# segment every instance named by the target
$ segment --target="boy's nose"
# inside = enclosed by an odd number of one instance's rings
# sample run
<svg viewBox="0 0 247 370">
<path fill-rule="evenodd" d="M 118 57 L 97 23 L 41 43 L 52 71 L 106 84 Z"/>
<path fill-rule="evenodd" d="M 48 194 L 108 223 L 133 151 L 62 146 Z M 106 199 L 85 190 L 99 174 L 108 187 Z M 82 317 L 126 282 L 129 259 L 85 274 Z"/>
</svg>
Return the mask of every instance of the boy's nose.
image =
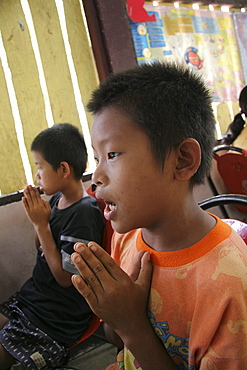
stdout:
<svg viewBox="0 0 247 370">
<path fill-rule="evenodd" d="M 92 191 L 94 192 L 96 190 L 97 186 L 95 183 L 92 183 L 91 188 L 92 186 Z"/>
<path fill-rule="evenodd" d="M 95 190 L 97 186 L 99 186 L 103 184 L 103 182 L 99 180 L 98 175 L 97 178 L 94 172 L 92 175 L 92 186 L 95 187 Z"/>
<path fill-rule="evenodd" d="M 107 169 L 104 162 L 102 162 L 98 164 L 93 174 L 92 175 L 92 183 L 93 183 L 97 186 L 104 186 L 108 185 L 109 181 Z"/>
</svg>

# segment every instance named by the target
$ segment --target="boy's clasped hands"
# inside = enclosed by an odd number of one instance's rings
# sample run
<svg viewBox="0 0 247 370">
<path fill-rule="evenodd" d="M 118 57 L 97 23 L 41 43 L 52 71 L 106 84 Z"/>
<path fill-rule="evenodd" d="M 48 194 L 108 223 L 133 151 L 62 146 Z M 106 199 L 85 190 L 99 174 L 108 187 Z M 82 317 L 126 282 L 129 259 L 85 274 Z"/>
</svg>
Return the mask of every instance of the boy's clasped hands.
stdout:
<svg viewBox="0 0 247 370">
<path fill-rule="evenodd" d="M 84 296 L 94 313 L 105 322 L 122 337 L 129 335 L 140 329 L 140 324 L 147 320 L 147 315 L 146 310 L 150 287 L 152 272 L 152 266 L 150 260 L 150 256 L 148 252 L 140 251 L 137 255 L 133 265 L 132 273 L 128 276 L 108 254 L 94 242 L 90 242 L 87 248 L 83 243 L 76 243 L 74 247 L 75 252 L 72 256 L 73 261 L 82 276 L 72 275 L 72 282 L 80 293 Z"/>
<path fill-rule="evenodd" d="M 37 188 L 31 185 L 28 185 L 24 190 L 23 192 L 24 196 L 22 197 L 22 201 L 27 215 L 34 226 L 42 225 L 46 225 L 48 224 L 50 219 L 51 209 L 49 202 L 48 202 L 41 198 L 40 194 Z"/>
</svg>

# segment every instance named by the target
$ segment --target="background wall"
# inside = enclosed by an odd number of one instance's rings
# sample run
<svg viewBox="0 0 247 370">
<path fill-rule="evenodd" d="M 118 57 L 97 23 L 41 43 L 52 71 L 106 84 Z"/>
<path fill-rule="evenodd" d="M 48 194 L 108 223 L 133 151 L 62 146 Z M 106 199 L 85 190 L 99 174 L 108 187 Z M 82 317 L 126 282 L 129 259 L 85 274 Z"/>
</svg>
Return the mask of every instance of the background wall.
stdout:
<svg viewBox="0 0 247 370">
<path fill-rule="evenodd" d="M 36 170 L 30 150 L 31 143 L 36 135 L 42 130 L 56 123 L 63 123 L 68 122 L 76 126 L 83 132 L 87 146 L 91 150 L 91 142 L 89 132 L 91 116 L 85 112 L 84 107 L 88 101 L 93 90 L 97 87 L 99 82 L 85 20 L 81 0 L 0 0 L 0 23 L 1 27 L 0 40 L 0 158 L 1 165 L 0 182 L 0 190 L 2 194 L 10 193 L 24 188 L 26 184 L 31 182 Z"/>
</svg>

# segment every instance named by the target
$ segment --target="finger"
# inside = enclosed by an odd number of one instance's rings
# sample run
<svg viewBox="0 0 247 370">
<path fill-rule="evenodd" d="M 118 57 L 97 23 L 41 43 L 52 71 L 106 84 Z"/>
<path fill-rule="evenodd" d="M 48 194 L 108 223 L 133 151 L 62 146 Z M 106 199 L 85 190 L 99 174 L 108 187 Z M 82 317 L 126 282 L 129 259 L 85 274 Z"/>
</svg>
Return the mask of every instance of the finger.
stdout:
<svg viewBox="0 0 247 370">
<path fill-rule="evenodd" d="M 29 207 L 28 208 L 28 203 L 26 197 L 22 197 L 22 202 L 24 206 L 24 207 L 27 211 Z"/>
<path fill-rule="evenodd" d="M 94 293 L 86 283 L 81 276 L 77 275 L 72 275 L 71 279 L 73 284 L 80 294 L 85 298 L 91 309 L 92 309 L 92 305 L 93 307 L 97 301 L 97 299 Z"/>
<path fill-rule="evenodd" d="M 47 211 L 49 210 L 50 211 L 51 210 L 50 203 L 41 198 L 41 200 L 44 206 Z"/>
<path fill-rule="evenodd" d="M 31 205 L 33 203 L 30 192 L 30 187 L 32 186 L 28 185 L 24 190 L 24 192 L 23 192 L 27 203 L 29 204 L 27 205 Z"/>
<path fill-rule="evenodd" d="M 30 195 L 34 202 L 38 202 L 37 203 L 41 201 L 42 199 L 36 187 L 32 186 L 30 186 L 29 191 Z"/>
<path fill-rule="evenodd" d="M 104 290 L 107 290 L 111 284 L 115 281 L 119 281 L 124 280 L 126 275 L 120 267 L 116 263 L 107 252 L 102 249 L 99 245 L 94 242 L 90 242 L 87 247 L 89 248 L 83 247 L 83 244 L 77 243 L 74 248 L 81 256 L 89 267 L 94 273 L 99 281 Z M 82 275 L 85 280 L 88 281 L 88 276 L 86 276 L 84 271 L 82 271 Z"/>
<path fill-rule="evenodd" d="M 116 280 L 121 280 L 126 275 L 123 271 L 119 266 L 107 252 L 96 243 L 91 241 L 88 245 L 89 248 L 97 258 L 99 260 L 100 260 L 106 271 Z"/>
<path fill-rule="evenodd" d="M 76 252 L 71 255 L 71 259 L 72 261 L 75 265 L 81 275 L 88 285 L 96 292 L 102 291 L 102 289 L 100 281 L 98 278 L 96 271 L 100 270 L 101 268 L 99 265 L 100 263 L 89 250 L 87 254 L 82 255 L 84 250 L 89 249 L 82 243 L 76 243 L 80 245 L 76 248 L 80 251 L 80 253 Z M 90 254 L 93 255 L 91 259 L 95 259 L 94 264 L 93 263 L 91 264 L 95 267 L 90 267 L 88 264 L 88 259 L 90 259 Z M 102 268 L 104 267 L 101 264 Z"/>
<path fill-rule="evenodd" d="M 131 279 L 135 282 L 138 279 L 141 268 L 141 260 L 145 251 L 144 252 L 143 250 L 138 252 L 134 259 L 132 268 L 130 274 Z"/>
</svg>

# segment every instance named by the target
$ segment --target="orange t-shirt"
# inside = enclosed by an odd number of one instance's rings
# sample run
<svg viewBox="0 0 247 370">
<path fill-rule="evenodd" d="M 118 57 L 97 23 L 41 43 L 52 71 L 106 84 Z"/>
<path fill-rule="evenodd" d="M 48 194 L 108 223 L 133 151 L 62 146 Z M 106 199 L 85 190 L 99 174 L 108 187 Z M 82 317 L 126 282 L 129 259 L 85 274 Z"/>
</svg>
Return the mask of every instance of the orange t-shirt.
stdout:
<svg viewBox="0 0 247 370">
<path fill-rule="evenodd" d="M 188 248 L 173 252 L 157 252 L 143 242 L 141 230 L 134 230 L 124 235 L 114 234 L 112 245 L 112 256 L 126 272 L 130 273 L 133 260 L 139 250 L 149 251 L 153 265 L 153 273 L 149 304 L 149 317 L 155 331 L 162 341 L 167 351 L 179 369 L 242 370 L 247 369 L 247 247 L 240 237 L 230 227 L 221 220 L 215 217 L 217 221 L 216 225 L 202 240 Z M 129 370 L 141 369 L 130 351 L 125 347 L 122 359 L 115 368 Z"/>
</svg>

